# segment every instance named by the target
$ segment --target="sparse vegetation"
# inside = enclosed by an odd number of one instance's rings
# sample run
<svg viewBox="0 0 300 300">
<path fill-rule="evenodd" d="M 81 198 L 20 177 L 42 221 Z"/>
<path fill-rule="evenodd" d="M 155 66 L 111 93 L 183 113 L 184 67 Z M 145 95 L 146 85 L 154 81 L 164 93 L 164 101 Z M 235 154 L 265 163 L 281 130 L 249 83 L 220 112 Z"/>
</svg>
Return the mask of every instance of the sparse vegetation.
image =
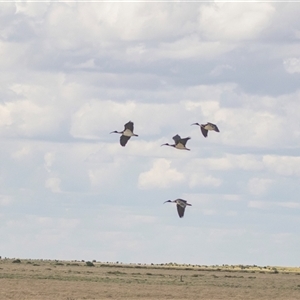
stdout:
<svg viewBox="0 0 300 300">
<path fill-rule="evenodd" d="M 0 263 L 1 274 L 0 272 L 1 285 L 7 293 L 4 299 L 51 299 L 51 293 L 55 288 L 57 300 L 76 299 L 98 299 L 95 295 L 102 295 L 103 299 L 117 299 L 121 294 L 132 300 L 145 299 L 208 299 L 213 300 L 220 299 L 220 293 L 223 299 L 232 299 L 233 290 L 236 299 L 250 300 L 255 299 L 271 299 L 282 300 L 286 299 L 286 294 L 289 290 L 289 299 L 300 299 L 299 268 L 265 267 L 260 267 L 256 265 L 234 265 L 216 265 L 212 266 L 194 265 L 182 265 L 174 263 L 144 265 L 146 264 L 97 263 L 94 268 L 86 268 L 88 262 L 36 260 L 24 260 L 21 266 L 12 265 L 13 259 L 2 259 Z M 38 269 L 35 265 L 39 265 Z M 255 272 L 255 276 L 251 275 Z"/>
<path fill-rule="evenodd" d="M 94 267 L 95 266 L 93 262 L 87 261 L 86 264 L 86 266 L 90 267 Z"/>
<path fill-rule="evenodd" d="M 108 271 L 107 274 L 118 275 L 122 275 L 127 274 L 125 272 L 115 271 Z"/>
</svg>

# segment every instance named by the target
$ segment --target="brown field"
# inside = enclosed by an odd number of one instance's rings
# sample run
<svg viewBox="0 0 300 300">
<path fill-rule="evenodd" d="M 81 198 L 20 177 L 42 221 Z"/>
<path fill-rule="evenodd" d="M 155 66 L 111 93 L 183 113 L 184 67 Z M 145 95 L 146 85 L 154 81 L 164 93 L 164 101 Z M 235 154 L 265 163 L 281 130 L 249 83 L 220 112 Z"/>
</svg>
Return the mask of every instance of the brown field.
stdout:
<svg viewBox="0 0 300 300">
<path fill-rule="evenodd" d="M 45 300 L 50 299 L 61 300 L 98 299 L 206 299 L 214 300 L 219 299 L 274 299 L 295 300 L 300 299 L 300 268 L 263 267 L 251 266 L 198 266 L 169 264 L 159 265 L 139 265 L 134 264 L 128 265 L 93 262 L 94 266 L 87 266 L 86 262 L 70 261 L 28 260 L 15 261 L 11 259 L 0 259 L 0 300 L 14 299 L 18 300 L 27 299 Z"/>
</svg>

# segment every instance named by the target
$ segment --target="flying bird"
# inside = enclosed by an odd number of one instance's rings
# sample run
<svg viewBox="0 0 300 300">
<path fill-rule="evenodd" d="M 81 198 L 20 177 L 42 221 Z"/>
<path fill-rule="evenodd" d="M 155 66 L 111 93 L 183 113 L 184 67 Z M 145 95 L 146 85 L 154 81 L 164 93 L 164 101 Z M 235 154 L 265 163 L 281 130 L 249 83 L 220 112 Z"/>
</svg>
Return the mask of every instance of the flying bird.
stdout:
<svg viewBox="0 0 300 300">
<path fill-rule="evenodd" d="M 209 123 L 205 124 L 194 123 L 190 125 L 196 125 L 200 126 L 201 131 L 204 137 L 207 137 L 208 133 L 208 131 L 213 131 L 220 132 L 217 126 L 217 125 L 207 122 Z"/>
<path fill-rule="evenodd" d="M 187 148 L 186 149 L 186 144 L 187 142 L 190 138 L 191 137 L 181 138 L 178 134 L 174 136 L 173 139 L 175 143 L 176 144 L 170 144 L 166 143 L 161 145 L 162 146 L 164 145 L 173 147 L 180 150 L 191 150 Z"/>
<path fill-rule="evenodd" d="M 184 215 L 185 210 L 186 206 L 193 206 L 190 204 L 186 202 L 188 201 L 181 199 L 178 199 L 171 201 L 172 200 L 168 200 L 163 203 L 165 203 L 169 202 L 172 203 L 176 203 L 178 214 L 181 219 Z"/>
<path fill-rule="evenodd" d="M 138 136 L 138 135 L 133 133 L 134 129 L 134 123 L 131 121 L 130 121 L 124 125 L 124 130 L 119 132 L 117 131 L 113 131 L 110 133 L 116 133 L 121 134 L 120 139 L 120 145 L 124 147 L 127 143 L 129 139 L 133 136 Z"/>
</svg>

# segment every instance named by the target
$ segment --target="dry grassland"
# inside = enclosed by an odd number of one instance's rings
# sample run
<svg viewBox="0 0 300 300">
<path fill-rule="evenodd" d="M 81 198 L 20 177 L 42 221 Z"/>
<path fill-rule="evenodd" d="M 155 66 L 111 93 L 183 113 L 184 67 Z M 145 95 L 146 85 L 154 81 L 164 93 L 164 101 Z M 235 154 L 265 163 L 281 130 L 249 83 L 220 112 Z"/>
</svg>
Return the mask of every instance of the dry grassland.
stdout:
<svg viewBox="0 0 300 300">
<path fill-rule="evenodd" d="M 216 266 L 212 267 L 200 266 L 156 265 L 129 265 L 94 263 L 94 266 L 87 266 L 85 262 L 76 262 L 40 260 L 23 260 L 18 263 L 10 259 L 1 259 L 0 264 L 0 300 L 12 299 L 21 300 L 25 299 L 46 300 L 50 299 L 61 300 L 102 299 L 128 299 L 132 300 L 139 299 L 207 299 L 211 300 L 222 299 L 258 299 L 263 300 L 270 299 L 295 300 L 300 299 L 300 268 L 281 268 L 246 266 Z"/>
</svg>

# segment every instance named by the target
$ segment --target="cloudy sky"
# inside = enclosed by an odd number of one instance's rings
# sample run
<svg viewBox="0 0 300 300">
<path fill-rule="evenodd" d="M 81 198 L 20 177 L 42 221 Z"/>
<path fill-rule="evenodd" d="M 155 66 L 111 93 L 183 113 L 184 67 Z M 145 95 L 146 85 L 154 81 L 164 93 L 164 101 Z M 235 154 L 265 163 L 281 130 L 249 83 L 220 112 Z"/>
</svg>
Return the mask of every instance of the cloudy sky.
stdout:
<svg viewBox="0 0 300 300">
<path fill-rule="evenodd" d="M 189 3 L 177 1 L 166 3 L 121 3 L 0 3 L 0 188 L 0 255 L 4 257 L 99 260 L 141 263 L 244 264 L 299 266 L 300 222 L 300 3 Z M 121 131 L 128 120 L 133 120 L 138 137 L 133 137 L 124 148 L 119 145 L 119 134 L 108 134 L 114 130 Z M 181 151 L 168 147 L 159 147 L 163 143 L 171 143 L 175 134 L 191 137 L 188 146 L 192 151 Z M 191 203 L 182 219 L 178 217 L 175 205 L 162 202 L 182 197 Z M 218 124 L 221 133 L 212 132 L 205 139 L 194 122 Z"/>
</svg>

